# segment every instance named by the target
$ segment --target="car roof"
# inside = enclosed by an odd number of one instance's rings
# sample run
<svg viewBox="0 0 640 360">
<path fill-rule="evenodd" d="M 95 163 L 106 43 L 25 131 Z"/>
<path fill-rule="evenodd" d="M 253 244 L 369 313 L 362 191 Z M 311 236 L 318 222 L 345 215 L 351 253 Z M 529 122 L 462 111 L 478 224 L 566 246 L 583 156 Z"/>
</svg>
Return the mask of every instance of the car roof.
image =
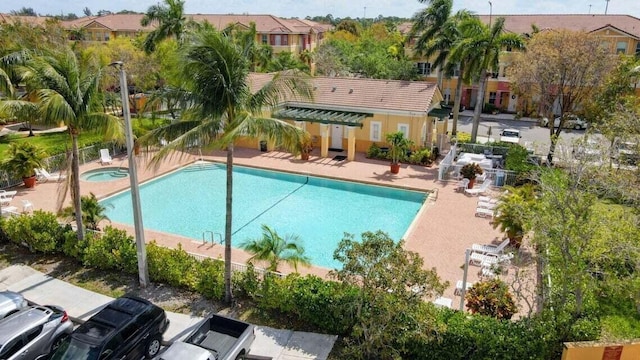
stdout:
<svg viewBox="0 0 640 360">
<path fill-rule="evenodd" d="M 0 321 L 0 344 L 4 344 L 18 334 L 21 334 L 28 330 L 37 326 L 47 321 L 52 312 L 50 309 L 40 306 L 32 306 L 16 313 L 11 316 Z"/>
<path fill-rule="evenodd" d="M 520 130 L 511 128 L 505 128 L 507 129 L 503 129 L 503 133 L 504 131 L 515 132 L 520 132 Z"/>
<path fill-rule="evenodd" d="M 24 300 L 24 298 L 21 294 L 11 291 L 4 291 L 0 292 L 0 304 L 7 302 L 11 302 L 22 301 Z"/>
</svg>

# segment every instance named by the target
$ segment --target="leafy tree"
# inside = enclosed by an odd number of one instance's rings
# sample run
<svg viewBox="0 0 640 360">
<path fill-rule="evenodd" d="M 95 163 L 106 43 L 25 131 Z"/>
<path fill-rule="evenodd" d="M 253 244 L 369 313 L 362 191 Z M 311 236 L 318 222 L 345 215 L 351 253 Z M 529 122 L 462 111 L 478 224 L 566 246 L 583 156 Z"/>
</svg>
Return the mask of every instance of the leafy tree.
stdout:
<svg viewBox="0 0 640 360">
<path fill-rule="evenodd" d="M 174 37 L 181 44 L 187 21 L 184 12 L 184 0 L 164 0 L 166 6 L 158 4 L 150 6 L 141 21 L 141 26 L 148 26 L 155 21 L 157 27 L 146 35 L 143 45 L 145 52 L 150 53 L 154 51 L 158 43 L 168 38 Z"/>
<path fill-rule="evenodd" d="M 205 145 L 226 150 L 227 170 L 225 240 L 225 301 L 232 301 L 231 284 L 231 269 L 233 170 L 234 141 L 241 136 L 264 139 L 293 151 L 306 135 L 304 131 L 286 122 L 261 116 L 265 108 L 278 106 L 284 95 L 312 98 L 312 88 L 301 73 L 292 71 L 277 73 L 259 89 L 250 89 L 247 79 L 251 65 L 243 49 L 233 39 L 210 27 L 204 25 L 193 36 L 181 51 L 182 76 L 189 99 L 190 108 L 184 114 L 181 120 L 152 131 L 138 141 L 142 144 L 159 144 L 162 139 L 170 142 L 154 156 L 154 161 L 159 161 L 175 150 L 187 149 L 195 144 Z"/>
<path fill-rule="evenodd" d="M 358 358 L 398 358 L 401 349 L 399 343 L 411 337 L 422 337 L 430 331 L 429 320 L 401 314 L 420 314 L 422 299 L 432 297 L 442 293 L 449 283 L 442 283 L 435 270 L 424 270 L 423 260 L 418 254 L 404 249 L 403 241 L 396 243 L 383 231 L 362 233 L 360 242 L 355 240 L 353 235 L 347 233 L 334 252 L 334 258 L 342 263 L 342 268 L 333 271 L 331 275 L 343 283 L 359 288 L 359 294 L 351 306 L 354 308 L 356 321 L 350 341 L 354 343 L 353 351 L 358 354 Z"/>
<path fill-rule="evenodd" d="M 83 14 L 86 16 L 92 16 L 92 12 L 89 7 L 85 7 L 83 10 Z"/>
<path fill-rule="evenodd" d="M 269 264 L 267 270 L 277 272 L 277 267 L 280 262 L 285 262 L 293 266 L 296 271 L 298 264 L 306 266 L 310 266 L 310 261 L 308 257 L 304 255 L 304 249 L 300 241 L 301 239 L 296 235 L 287 235 L 283 239 L 275 230 L 264 224 L 261 226 L 263 234 L 261 238 L 257 239 L 250 239 L 239 245 L 243 249 L 254 254 L 248 261 L 254 260 L 267 261 Z"/>
<path fill-rule="evenodd" d="M 122 121 L 118 118 L 100 111 L 102 98 L 99 85 L 103 75 L 103 69 L 97 66 L 95 62 L 82 62 L 70 48 L 51 50 L 44 56 L 35 56 L 28 59 L 25 63 L 22 74 L 22 79 L 27 86 L 27 93 L 37 101 L 42 122 L 46 124 L 65 124 L 70 135 L 72 146 L 69 154 L 71 167 L 70 190 L 75 209 L 78 239 L 81 243 L 84 238 L 84 230 L 82 226 L 79 169 L 78 135 L 83 131 L 103 133 L 106 139 L 113 139 L 122 140 L 123 134 Z M 66 196 L 67 187 L 59 196 L 62 201 Z"/>
<path fill-rule="evenodd" d="M 475 284 L 468 290 L 465 296 L 466 306 L 470 313 L 490 316 L 499 319 L 510 319 L 517 311 L 517 307 L 512 296 L 509 291 L 507 284 L 498 279 L 493 279 L 486 281 L 482 281 Z"/>
<path fill-rule="evenodd" d="M 582 32 L 574 32 L 566 30 L 540 32 L 534 35 L 527 44 L 527 51 L 515 55 L 509 69 L 511 84 L 515 91 L 535 99 L 539 99 L 540 113 L 550 119 L 554 118 L 555 113 L 560 114 L 560 126 L 554 130 L 554 126 L 549 127 L 551 141 L 547 161 L 552 162 L 557 143 L 565 121 L 565 114 L 585 106 L 590 101 L 596 90 L 603 82 L 611 67 L 611 57 L 600 44 L 600 39 L 593 35 Z"/>
<path fill-rule="evenodd" d="M 336 31 L 345 31 L 357 36 L 359 35 L 361 31 L 361 27 L 359 23 L 351 19 L 345 19 L 338 23 L 336 27 Z"/>
<path fill-rule="evenodd" d="M 81 196 L 82 220 L 84 225 L 89 229 L 99 231 L 99 223 L 104 220 L 111 221 L 106 215 L 106 207 L 102 205 L 93 193 L 90 193 L 90 196 Z M 61 216 L 70 219 L 75 219 L 75 207 L 68 207 L 61 210 Z"/>
<path fill-rule="evenodd" d="M 527 230 L 527 223 L 533 203 L 535 199 L 535 189 L 533 185 L 529 184 L 519 187 L 505 187 L 505 192 L 500 196 L 498 204 L 496 208 L 496 215 L 492 223 L 494 228 L 499 228 L 509 239 L 512 246 L 519 248 L 523 238 Z"/>
<path fill-rule="evenodd" d="M 36 12 L 35 12 L 33 8 L 31 8 L 23 7 L 16 11 L 11 11 L 12 16 L 13 15 L 22 16 L 34 16 L 32 17 L 38 16 Z"/>
</svg>

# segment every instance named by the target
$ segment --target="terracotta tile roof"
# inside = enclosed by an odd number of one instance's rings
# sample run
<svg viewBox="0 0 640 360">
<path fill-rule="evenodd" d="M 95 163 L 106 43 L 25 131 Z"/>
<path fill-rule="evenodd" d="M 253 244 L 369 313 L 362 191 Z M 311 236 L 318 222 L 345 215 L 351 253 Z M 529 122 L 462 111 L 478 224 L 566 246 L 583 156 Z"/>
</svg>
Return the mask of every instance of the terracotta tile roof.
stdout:
<svg viewBox="0 0 640 360">
<path fill-rule="evenodd" d="M 601 14 L 577 15 L 570 15 L 560 14 L 552 15 L 548 14 L 542 15 L 503 15 L 495 14 L 490 17 L 493 19 L 500 17 L 505 17 L 505 30 L 518 34 L 531 33 L 532 29 L 531 25 L 534 24 L 541 30 L 548 29 L 566 29 L 576 31 L 581 31 L 592 32 L 610 26 L 637 38 L 640 38 L 640 19 L 629 15 L 605 15 Z M 411 27 L 412 23 L 402 23 L 397 28 L 404 34 L 408 33 Z M 478 15 L 483 22 L 489 23 L 489 15 Z"/>
<path fill-rule="evenodd" d="M 207 21 L 215 27 L 221 30 L 231 24 L 241 24 L 247 26 L 252 22 L 255 22 L 258 33 L 291 33 L 295 34 L 308 33 L 312 29 L 317 32 L 322 32 L 326 31 L 324 25 L 310 21 L 301 21 L 297 19 L 284 19 L 269 15 L 239 15 L 229 14 L 225 15 L 209 14 L 186 14 L 185 17 L 194 20 L 198 22 Z M 102 25 L 114 31 L 149 31 L 155 27 L 154 23 L 148 27 L 144 27 L 139 23 L 145 14 L 109 14 L 111 15 L 85 17 L 75 20 L 63 22 L 63 26 L 67 29 L 81 27 L 85 27 L 94 22 Z"/>
<path fill-rule="evenodd" d="M 436 84 L 422 81 L 407 81 L 354 78 L 326 77 L 316 77 L 311 80 L 315 88 L 313 106 L 320 109 L 346 110 L 368 112 L 380 112 L 393 111 L 426 113 L 432 108 L 434 97 L 438 92 Z M 260 88 L 272 78 L 271 74 L 252 73 L 249 77 L 250 86 L 254 91 Z"/>
<path fill-rule="evenodd" d="M 492 20 L 503 16 L 505 19 L 505 27 L 508 31 L 520 34 L 525 33 L 531 33 L 531 25 L 534 24 L 540 29 L 566 29 L 576 31 L 581 31 L 592 32 L 608 26 L 612 26 L 640 39 L 640 19 L 629 15 L 613 15 L 591 14 L 589 15 L 492 15 Z M 481 20 L 487 24 L 489 21 L 489 15 L 480 15 Z"/>
<path fill-rule="evenodd" d="M 32 25 L 43 25 L 48 20 L 53 19 L 52 17 L 40 16 L 22 16 L 0 13 L 0 23 L 8 23 L 19 22 Z"/>
</svg>

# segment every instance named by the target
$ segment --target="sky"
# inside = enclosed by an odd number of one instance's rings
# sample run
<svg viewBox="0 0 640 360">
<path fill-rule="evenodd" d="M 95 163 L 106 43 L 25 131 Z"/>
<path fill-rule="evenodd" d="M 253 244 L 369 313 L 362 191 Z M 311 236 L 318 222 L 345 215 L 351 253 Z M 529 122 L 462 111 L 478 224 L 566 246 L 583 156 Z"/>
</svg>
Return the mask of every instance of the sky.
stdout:
<svg viewBox="0 0 640 360">
<path fill-rule="evenodd" d="M 189 14 L 202 13 L 215 14 L 240 13 L 259 14 L 268 14 L 284 17 L 324 16 L 330 13 L 334 18 L 357 17 L 375 18 L 380 15 L 387 16 L 411 17 L 415 12 L 427 6 L 415 0 L 233 0 L 229 1 L 211 0 L 185 0 L 185 12 Z M 606 9 L 608 14 L 621 14 L 630 15 L 640 18 L 640 0 L 492 0 L 491 2 L 482 0 L 454 0 L 454 10 L 467 9 L 479 14 L 560 14 L 604 14 Z M 108 10 L 114 12 L 125 10 L 144 12 L 152 5 L 163 1 L 159 0 L 31 0 L 14 1 L 10 0 L 0 0 L 0 13 L 8 13 L 13 10 L 18 10 L 23 7 L 32 8 L 37 14 L 63 14 L 74 13 L 79 16 L 83 16 L 83 10 L 86 6 L 95 14 L 100 10 Z"/>
</svg>

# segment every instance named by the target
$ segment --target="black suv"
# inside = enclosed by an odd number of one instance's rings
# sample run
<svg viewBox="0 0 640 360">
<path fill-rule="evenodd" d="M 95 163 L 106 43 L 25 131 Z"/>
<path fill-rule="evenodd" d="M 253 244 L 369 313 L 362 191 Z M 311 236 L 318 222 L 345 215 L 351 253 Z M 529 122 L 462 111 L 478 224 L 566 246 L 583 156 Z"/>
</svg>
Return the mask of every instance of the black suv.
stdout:
<svg viewBox="0 0 640 360">
<path fill-rule="evenodd" d="M 161 346 L 162 336 L 168 326 L 169 322 L 163 309 L 144 299 L 133 296 L 126 295 L 113 301 L 75 330 L 70 337 L 57 350 L 52 359 L 57 360 L 86 360 L 133 359 L 137 360 L 142 357 L 151 358 L 156 356 Z"/>
</svg>

